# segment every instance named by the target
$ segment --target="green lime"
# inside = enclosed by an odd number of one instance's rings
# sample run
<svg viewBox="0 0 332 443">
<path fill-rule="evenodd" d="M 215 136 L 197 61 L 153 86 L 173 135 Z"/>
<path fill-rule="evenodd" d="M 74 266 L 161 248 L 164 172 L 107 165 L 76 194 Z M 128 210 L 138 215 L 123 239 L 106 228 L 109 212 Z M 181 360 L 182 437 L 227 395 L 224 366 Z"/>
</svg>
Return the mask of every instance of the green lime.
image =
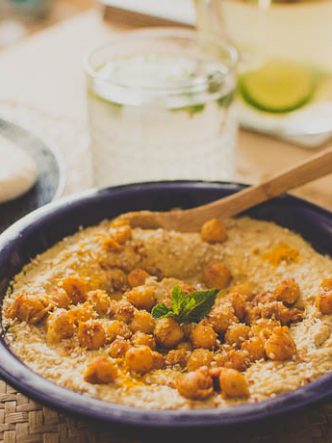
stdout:
<svg viewBox="0 0 332 443">
<path fill-rule="evenodd" d="M 314 73 L 309 69 L 297 63 L 286 61 L 271 61 L 258 70 L 252 71 L 245 73 L 240 77 L 239 84 L 240 91 L 244 99 L 252 105 L 262 110 L 273 112 L 286 112 L 294 110 L 300 107 L 308 102 L 312 96 L 315 88 L 315 80 Z"/>
</svg>

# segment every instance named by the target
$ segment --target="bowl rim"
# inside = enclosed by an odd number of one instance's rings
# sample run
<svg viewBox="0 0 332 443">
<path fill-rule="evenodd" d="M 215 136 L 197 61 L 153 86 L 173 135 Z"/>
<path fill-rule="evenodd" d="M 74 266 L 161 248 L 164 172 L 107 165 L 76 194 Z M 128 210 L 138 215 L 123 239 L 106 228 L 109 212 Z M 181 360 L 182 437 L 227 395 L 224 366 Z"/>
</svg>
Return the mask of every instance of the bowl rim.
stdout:
<svg viewBox="0 0 332 443">
<path fill-rule="evenodd" d="M 250 403 L 219 409 L 169 410 L 149 410 L 108 402 L 72 391 L 60 386 L 36 373 L 22 362 L 9 348 L 4 339 L 3 329 L 1 325 L 0 346 L 1 359 L 0 364 L 0 376 L 8 383 L 26 395 L 43 404 L 72 415 L 109 424 L 127 425 L 139 427 L 160 428 L 170 427 L 175 428 L 222 427 L 253 422 L 267 418 L 279 416 L 332 396 L 332 373 L 323 376 L 294 391 L 285 394 L 281 394 L 271 399 L 255 403 Z M 118 190 L 131 191 L 140 191 L 152 187 L 173 187 L 178 188 L 182 186 L 199 187 L 240 190 L 248 185 L 234 182 L 215 182 L 178 180 L 172 181 L 148 182 L 116 186 L 100 189 L 91 189 L 59 200 L 53 201 L 25 216 L 11 226 L 0 235 L 0 251 L 20 237 L 22 231 L 37 220 L 50 217 L 68 205 L 81 203 L 96 196 L 100 193 L 112 193 Z M 300 198 L 289 195 L 285 195 L 276 199 L 281 199 L 301 205 L 332 220 L 332 212 Z"/>
</svg>

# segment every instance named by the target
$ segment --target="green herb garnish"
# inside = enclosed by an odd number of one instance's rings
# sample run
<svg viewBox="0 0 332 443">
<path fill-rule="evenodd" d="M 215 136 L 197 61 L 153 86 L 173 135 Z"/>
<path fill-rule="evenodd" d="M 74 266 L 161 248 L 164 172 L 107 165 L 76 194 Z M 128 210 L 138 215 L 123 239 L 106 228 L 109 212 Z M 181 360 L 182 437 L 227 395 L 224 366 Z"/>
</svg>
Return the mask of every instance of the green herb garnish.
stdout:
<svg viewBox="0 0 332 443">
<path fill-rule="evenodd" d="M 172 304 L 170 308 L 163 304 L 156 305 L 152 310 L 152 315 L 154 319 L 159 319 L 171 317 L 181 323 L 198 322 L 208 314 L 214 303 L 218 290 L 219 289 L 211 289 L 204 291 L 195 291 L 188 294 L 184 293 L 180 286 L 177 285 L 172 288 Z"/>
<path fill-rule="evenodd" d="M 232 102 L 234 97 L 234 93 L 232 92 L 218 99 L 217 102 L 220 107 L 228 107 L 231 103 Z"/>
<path fill-rule="evenodd" d="M 205 108 L 205 104 L 197 104 L 195 105 L 189 105 L 184 107 L 176 108 L 172 108 L 171 111 L 174 112 L 186 112 L 192 117 L 196 114 L 203 112 Z"/>
</svg>

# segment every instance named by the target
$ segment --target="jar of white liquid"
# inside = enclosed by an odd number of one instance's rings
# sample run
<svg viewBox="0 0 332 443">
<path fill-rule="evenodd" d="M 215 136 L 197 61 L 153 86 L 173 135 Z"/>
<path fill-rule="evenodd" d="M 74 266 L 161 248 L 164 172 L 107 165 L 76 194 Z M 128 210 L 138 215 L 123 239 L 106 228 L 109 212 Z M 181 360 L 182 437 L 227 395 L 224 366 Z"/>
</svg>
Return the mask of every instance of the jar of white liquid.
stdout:
<svg viewBox="0 0 332 443">
<path fill-rule="evenodd" d="M 233 179 L 237 125 L 232 104 L 235 85 L 234 71 L 238 55 L 233 48 L 219 40 L 217 44 L 207 40 L 199 40 L 193 31 L 175 29 L 147 30 L 131 32 L 107 45 L 92 52 L 86 63 L 89 118 L 96 185 L 101 186 L 146 181 L 184 179 L 226 180 Z"/>
</svg>

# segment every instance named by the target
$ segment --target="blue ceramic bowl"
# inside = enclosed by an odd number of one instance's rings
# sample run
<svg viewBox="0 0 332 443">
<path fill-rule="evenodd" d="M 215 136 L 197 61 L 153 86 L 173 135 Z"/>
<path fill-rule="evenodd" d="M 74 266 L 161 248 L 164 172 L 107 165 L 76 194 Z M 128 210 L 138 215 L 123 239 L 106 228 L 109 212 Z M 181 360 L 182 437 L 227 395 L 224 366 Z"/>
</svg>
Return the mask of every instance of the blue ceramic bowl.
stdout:
<svg viewBox="0 0 332 443">
<path fill-rule="evenodd" d="M 144 209 L 157 210 L 165 210 L 177 207 L 190 208 L 222 197 L 240 190 L 242 186 L 238 184 L 195 182 L 163 182 L 132 185 L 90 191 L 79 196 L 53 203 L 35 211 L 17 222 L 0 236 L 0 293 L 2 299 L 11 279 L 33 257 L 51 246 L 64 237 L 73 233 L 81 226 L 85 227 L 127 211 Z M 64 389 L 34 373 L 13 355 L 1 337 L 0 342 L 0 375 L 11 385 L 25 394 L 46 405 L 75 415 L 109 424 L 150 428 L 176 428 L 221 427 L 252 422 L 265 418 L 283 414 L 310 404 L 331 395 L 332 391 L 332 374 L 327 375 L 293 392 L 278 396 L 270 400 L 254 404 L 248 404 L 221 410 L 215 409 L 188 411 L 148 411 L 105 402 Z M 332 254 L 332 213 L 297 198 L 285 196 L 254 208 L 248 214 L 258 219 L 272 220 L 299 233 L 321 253 Z"/>
</svg>

